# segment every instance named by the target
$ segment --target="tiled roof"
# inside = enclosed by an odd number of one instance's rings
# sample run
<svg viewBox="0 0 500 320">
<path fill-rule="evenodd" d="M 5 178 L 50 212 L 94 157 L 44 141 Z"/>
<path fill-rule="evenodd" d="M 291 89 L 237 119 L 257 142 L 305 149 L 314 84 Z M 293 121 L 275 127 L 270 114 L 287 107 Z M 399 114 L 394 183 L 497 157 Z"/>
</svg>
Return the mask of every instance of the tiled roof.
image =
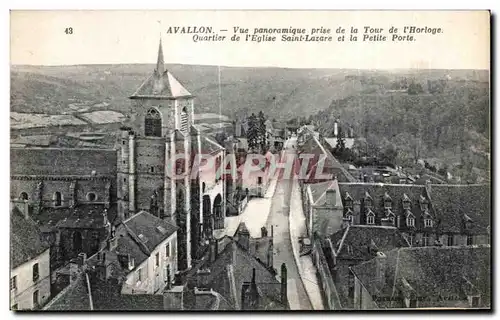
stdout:
<svg viewBox="0 0 500 320">
<path fill-rule="evenodd" d="M 308 169 L 308 173 L 313 174 L 320 164 L 322 162 L 323 167 L 326 172 L 330 172 L 332 174 L 337 175 L 337 179 L 340 181 L 346 181 L 353 182 L 357 181 L 340 163 L 327 148 L 324 147 L 320 142 L 314 135 L 310 135 L 304 143 L 300 148 L 301 153 L 314 155 L 317 157 L 317 161 L 311 165 Z"/>
<path fill-rule="evenodd" d="M 178 227 L 147 212 L 141 211 L 123 222 L 126 227 L 129 234 L 132 232 L 131 236 L 135 238 L 134 240 L 138 240 L 146 246 L 149 251 L 153 251 L 158 245 L 164 241 L 178 230 Z"/>
<path fill-rule="evenodd" d="M 10 219 L 10 254 L 11 268 L 13 269 L 24 263 L 29 261 L 38 256 L 49 248 L 49 246 L 42 238 L 41 233 L 37 225 L 30 219 L 26 219 L 22 213 L 15 207 L 12 211 Z"/>
<path fill-rule="evenodd" d="M 456 296 L 460 299 L 467 299 L 466 291 L 471 290 L 470 283 L 481 296 L 481 301 L 486 305 L 490 305 L 491 273 L 491 249 L 489 245 L 480 246 L 442 247 L 422 247 L 394 249 L 386 254 L 384 277 L 377 279 L 377 258 L 351 268 L 356 276 L 372 296 L 387 297 L 401 296 L 401 293 L 411 287 L 414 294 L 418 297 Z M 441 306 L 437 302 L 434 306 Z"/>
<path fill-rule="evenodd" d="M 418 222 L 422 214 L 420 206 L 420 198 L 428 199 L 426 191 L 424 186 L 395 184 L 367 183 L 345 183 L 339 182 L 339 188 L 345 208 L 345 197 L 347 192 L 354 201 L 361 201 L 361 216 L 365 211 L 365 204 L 364 199 L 368 197 L 372 199 L 373 203 L 372 211 L 375 213 L 378 220 L 386 216 L 386 211 L 384 207 L 384 196 L 385 194 L 389 195 L 392 201 L 392 211 L 397 215 L 405 216 L 405 211 L 403 208 L 403 199 L 405 196 L 410 199 L 411 203 L 410 210 L 416 218 Z M 434 215 L 431 204 L 428 210 L 433 217 Z"/>
<path fill-rule="evenodd" d="M 104 226 L 103 212 L 107 211 L 107 219 L 111 224 L 115 221 L 117 214 L 117 209 L 115 204 L 107 208 L 103 205 L 80 204 L 72 208 L 67 207 L 61 208 L 56 208 L 46 207 L 41 209 L 39 214 L 32 217 L 37 223 L 46 228 L 54 227 L 63 228 L 97 228 Z"/>
<path fill-rule="evenodd" d="M 341 206 L 341 199 L 339 194 L 338 193 L 338 184 L 336 180 L 331 180 L 333 181 L 327 181 L 318 183 L 310 184 L 307 186 L 309 187 L 311 191 L 312 199 L 314 205 L 322 205 L 325 203 L 326 199 L 326 191 L 329 190 L 333 190 L 337 191 L 336 198 L 337 196 L 337 204 Z"/>
<path fill-rule="evenodd" d="M 276 304 L 276 308 L 282 309 L 279 286 L 280 284 L 275 277 L 263 264 L 259 262 L 239 246 L 235 241 L 231 241 L 220 253 L 214 262 L 206 264 L 206 268 L 210 269 L 211 273 L 207 280 L 207 286 L 219 293 L 233 305 L 237 305 L 241 307 L 241 295 L 243 284 L 251 281 L 253 267 L 256 271 L 256 282 L 259 289 L 268 302 Z"/>
<path fill-rule="evenodd" d="M 91 311 L 91 306 L 87 283 L 85 275 L 80 275 L 74 283 L 70 283 L 67 287 L 50 301 L 44 308 L 44 310 L 53 311 Z"/>
<path fill-rule="evenodd" d="M 432 205 L 437 214 L 441 217 L 441 231 L 460 232 L 464 221 L 464 215 L 466 215 L 472 220 L 470 232 L 474 234 L 486 234 L 486 229 L 491 223 L 491 190 L 489 185 L 443 185 L 431 185 L 431 199 Z"/>
<path fill-rule="evenodd" d="M 407 242 L 398 229 L 394 227 L 378 226 L 356 225 L 352 225 L 344 229 L 338 231 L 329 237 L 334 248 L 335 252 L 338 257 L 358 259 L 362 259 L 365 260 L 371 258 L 376 251 L 386 252 L 396 248 L 409 246 Z M 353 250 L 349 252 L 348 247 L 349 247 Z"/>
<path fill-rule="evenodd" d="M 80 175 L 91 176 L 95 173 L 95 176 L 113 176 L 116 174 L 117 156 L 117 151 L 108 149 L 88 149 L 66 148 L 11 148 L 10 153 L 11 175 L 63 175 L 76 176 Z"/>
<path fill-rule="evenodd" d="M 160 74 L 155 71 L 150 77 L 146 79 L 131 97 L 131 98 L 152 97 L 163 98 L 167 99 L 172 98 L 187 97 L 191 97 L 191 95 L 175 77 L 174 77 L 168 70 Z"/>
</svg>

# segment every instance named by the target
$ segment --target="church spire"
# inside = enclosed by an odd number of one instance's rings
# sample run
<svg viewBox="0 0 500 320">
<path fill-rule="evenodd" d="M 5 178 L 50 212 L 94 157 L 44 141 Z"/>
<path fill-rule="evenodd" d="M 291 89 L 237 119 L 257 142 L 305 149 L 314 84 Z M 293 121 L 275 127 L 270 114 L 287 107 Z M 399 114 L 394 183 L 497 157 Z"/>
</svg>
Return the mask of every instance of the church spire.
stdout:
<svg viewBox="0 0 500 320">
<path fill-rule="evenodd" d="M 158 54 L 156 70 L 159 75 L 162 75 L 164 72 L 165 71 L 164 66 L 164 60 L 162 48 L 161 36 L 160 38 Z"/>
</svg>

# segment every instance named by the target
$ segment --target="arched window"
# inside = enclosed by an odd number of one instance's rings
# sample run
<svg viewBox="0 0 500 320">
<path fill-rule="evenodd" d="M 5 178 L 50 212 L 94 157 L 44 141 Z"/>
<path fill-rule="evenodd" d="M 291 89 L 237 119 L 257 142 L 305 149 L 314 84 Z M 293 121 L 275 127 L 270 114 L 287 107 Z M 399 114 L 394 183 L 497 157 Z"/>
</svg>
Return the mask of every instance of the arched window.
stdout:
<svg viewBox="0 0 500 320">
<path fill-rule="evenodd" d="M 186 132 L 188 131 L 188 125 L 189 125 L 187 108 L 185 106 L 182 110 L 180 117 L 181 129 L 181 131 Z"/>
<path fill-rule="evenodd" d="M 97 199 L 97 195 L 95 193 L 91 192 L 89 192 L 86 197 L 88 201 L 91 201 L 92 202 L 96 200 Z"/>
<path fill-rule="evenodd" d="M 202 184 L 202 193 L 205 193 L 206 185 L 204 181 Z"/>
<path fill-rule="evenodd" d="M 26 192 L 22 192 L 19 197 L 20 200 L 28 200 L 28 194 Z"/>
<path fill-rule="evenodd" d="M 62 204 L 62 194 L 59 192 L 55 192 L 53 196 L 54 204 L 54 206 L 61 206 Z"/>
<path fill-rule="evenodd" d="M 161 133 L 162 122 L 160 113 L 156 110 L 156 109 L 152 108 L 147 111 L 147 113 L 145 117 L 145 136 L 161 137 L 162 131 Z"/>
<path fill-rule="evenodd" d="M 218 194 L 215 199 L 214 202 L 213 207 L 214 225 L 214 229 L 223 229 L 224 227 L 224 218 L 222 210 L 222 198 L 220 194 Z"/>
</svg>

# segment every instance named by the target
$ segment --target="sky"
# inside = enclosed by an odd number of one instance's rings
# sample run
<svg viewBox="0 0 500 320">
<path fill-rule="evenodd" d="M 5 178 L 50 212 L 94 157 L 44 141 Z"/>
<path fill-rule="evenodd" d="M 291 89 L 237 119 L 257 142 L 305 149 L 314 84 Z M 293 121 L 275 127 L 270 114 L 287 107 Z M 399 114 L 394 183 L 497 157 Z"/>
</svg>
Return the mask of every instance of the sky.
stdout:
<svg viewBox="0 0 500 320">
<path fill-rule="evenodd" d="M 101 64 L 155 63 L 159 39 L 161 35 L 166 63 L 235 66 L 269 66 L 295 68 L 340 68 L 379 69 L 412 68 L 435 69 L 490 69 L 490 37 L 489 12 L 485 11 L 277 11 L 15 11 L 11 12 L 11 64 L 48 65 Z M 254 28 L 314 28 L 331 29 L 334 42 L 230 42 L 194 42 L 190 34 L 167 34 L 168 27 L 209 26 L 216 32 L 229 38 L 233 33 L 233 27 L 249 28 L 251 34 Z M 417 33 L 413 42 L 362 42 L 336 41 L 339 35 L 334 32 L 341 26 L 348 33 L 352 25 L 362 33 L 365 26 L 384 29 L 381 33 L 389 37 L 388 30 L 392 27 L 402 28 L 406 26 L 441 28 L 443 33 L 434 35 Z M 74 33 L 66 35 L 65 30 L 71 27 Z"/>
</svg>

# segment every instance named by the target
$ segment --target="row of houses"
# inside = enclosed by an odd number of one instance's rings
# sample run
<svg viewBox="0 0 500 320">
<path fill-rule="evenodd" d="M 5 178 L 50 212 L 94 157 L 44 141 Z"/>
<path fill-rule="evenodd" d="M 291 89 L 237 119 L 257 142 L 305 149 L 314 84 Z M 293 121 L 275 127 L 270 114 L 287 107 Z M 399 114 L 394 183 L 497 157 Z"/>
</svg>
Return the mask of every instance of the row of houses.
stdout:
<svg viewBox="0 0 500 320">
<path fill-rule="evenodd" d="M 327 308 L 334 310 L 347 309 L 428 308 L 438 307 L 487 308 L 491 307 L 490 294 L 490 259 L 491 197 L 489 185 L 463 185 L 433 184 L 429 181 L 423 185 L 403 184 L 366 183 L 351 180 L 339 169 L 332 180 L 318 181 L 305 180 L 301 185 L 307 231 L 313 245 L 312 257 L 317 270 Z M 311 133 L 301 138 L 301 152 L 322 150 L 320 140 Z M 335 163 L 334 156 L 327 155 L 326 160 Z"/>
</svg>

